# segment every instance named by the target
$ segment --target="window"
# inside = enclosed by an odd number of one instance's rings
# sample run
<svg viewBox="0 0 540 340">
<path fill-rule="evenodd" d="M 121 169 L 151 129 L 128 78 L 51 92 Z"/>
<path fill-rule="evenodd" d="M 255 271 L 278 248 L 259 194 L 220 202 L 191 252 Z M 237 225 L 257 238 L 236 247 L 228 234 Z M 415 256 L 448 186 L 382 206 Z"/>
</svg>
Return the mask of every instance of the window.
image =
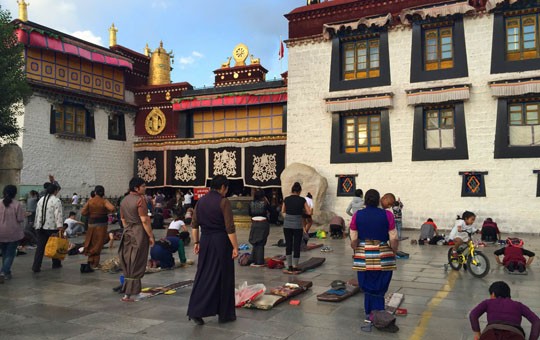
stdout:
<svg viewBox="0 0 540 340">
<path fill-rule="evenodd" d="M 380 76 L 380 60 L 379 39 L 376 38 L 343 43 L 343 79 L 346 80 L 373 78 Z"/>
<path fill-rule="evenodd" d="M 509 120 L 509 146 L 536 146 L 540 145 L 540 125 L 539 118 L 540 102 L 528 102 L 526 103 L 511 103 L 508 108 Z"/>
<path fill-rule="evenodd" d="M 388 114 L 388 110 L 384 109 L 371 109 L 367 110 L 342 112 L 334 112 L 332 116 L 331 163 L 351 163 L 374 162 L 392 162 L 390 131 Z"/>
<path fill-rule="evenodd" d="M 464 106 L 462 102 L 434 105 L 416 106 L 414 113 L 412 161 L 455 160 L 468 159 L 468 147 L 465 120 Z"/>
<path fill-rule="evenodd" d="M 540 114 L 540 98 L 536 97 L 522 97 L 518 98 L 499 98 L 497 108 L 497 115 L 494 158 L 536 158 L 540 157 L 540 122 L 539 118 Z"/>
<path fill-rule="evenodd" d="M 336 175 L 337 179 L 337 196 L 354 196 L 355 191 L 356 189 L 356 185 L 355 180 L 358 175 L 356 174 L 342 174 L 344 175 L 339 174 L 341 175 Z"/>
<path fill-rule="evenodd" d="M 80 106 L 64 105 L 55 106 L 55 129 L 56 133 L 73 134 L 73 135 L 86 136 L 86 117 L 87 113 L 84 107 Z"/>
<path fill-rule="evenodd" d="M 512 5 L 513 10 L 499 10 L 494 13 L 491 64 L 491 74 L 515 72 L 521 72 L 540 69 L 540 48 L 538 42 L 540 36 L 538 24 L 540 7 L 531 7 L 531 5 L 537 5 L 534 1 L 527 2 L 523 1 Z M 520 9 L 515 7 L 529 7 Z"/>
<path fill-rule="evenodd" d="M 380 120 L 380 114 L 373 115 L 366 115 L 359 116 L 343 117 L 343 134 L 344 139 L 343 144 L 345 153 L 354 153 L 377 152 L 381 151 L 381 136 L 380 131 L 381 127 Z"/>
<path fill-rule="evenodd" d="M 454 64 L 453 59 L 452 27 L 439 27 L 441 28 L 426 29 L 424 33 L 425 69 L 427 71 L 442 69 L 452 68 Z"/>
<path fill-rule="evenodd" d="M 462 184 L 461 197 L 486 197 L 486 190 L 484 178 L 488 174 L 487 170 L 486 172 L 459 172 L 459 175 L 462 176 Z"/>
<path fill-rule="evenodd" d="M 538 33 L 537 24 L 538 14 L 531 14 L 533 15 L 514 16 L 506 18 L 506 57 L 508 61 L 516 61 L 537 58 L 539 57 L 539 53 L 537 41 Z"/>
<path fill-rule="evenodd" d="M 108 122 L 108 139 L 113 140 L 117 140 L 124 141 L 126 140 L 125 125 L 125 119 L 124 115 L 120 114 L 113 115 L 109 115 Z"/>
<path fill-rule="evenodd" d="M 333 38 L 332 45 L 330 84 L 330 91 L 337 91 L 390 85 L 390 69 L 388 43 L 388 34 L 385 27 L 376 29 L 365 30 L 355 30 L 351 32 L 340 32 Z"/>
<path fill-rule="evenodd" d="M 452 106 L 447 108 L 442 108 L 428 109 L 425 113 L 425 145 L 426 149 L 436 149 L 453 148 L 455 147 L 454 134 L 454 111 Z"/>
<path fill-rule="evenodd" d="M 465 39 L 463 21 L 462 17 L 454 17 L 452 20 L 444 19 L 437 20 L 433 19 L 413 22 L 411 57 L 411 68 L 410 79 L 411 83 L 467 77 L 468 75 L 468 70 Z"/>
</svg>

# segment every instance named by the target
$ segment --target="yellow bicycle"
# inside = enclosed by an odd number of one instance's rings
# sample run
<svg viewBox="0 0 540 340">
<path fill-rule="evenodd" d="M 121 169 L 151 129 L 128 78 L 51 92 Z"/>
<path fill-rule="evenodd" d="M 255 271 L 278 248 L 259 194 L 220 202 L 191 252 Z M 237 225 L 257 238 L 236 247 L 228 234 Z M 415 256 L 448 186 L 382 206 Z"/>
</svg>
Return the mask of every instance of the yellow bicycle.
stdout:
<svg viewBox="0 0 540 340">
<path fill-rule="evenodd" d="M 448 252 L 448 264 L 445 264 L 445 270 L 447 270 L 449 265 L 454 270 L 458 271 L 463 267 L 471 273 L 475 277 L 482 278 L 488 274 L 490 270 L 490 263 L 488 257 L 481 252 L 477 250 L 472 238 L 471 233 L 468 233 L 469 237 L 469 241 L 465 244 L 461 245 L 457 256 L 453 256 L 453 249 L 451 246 Z"/>
</svg>

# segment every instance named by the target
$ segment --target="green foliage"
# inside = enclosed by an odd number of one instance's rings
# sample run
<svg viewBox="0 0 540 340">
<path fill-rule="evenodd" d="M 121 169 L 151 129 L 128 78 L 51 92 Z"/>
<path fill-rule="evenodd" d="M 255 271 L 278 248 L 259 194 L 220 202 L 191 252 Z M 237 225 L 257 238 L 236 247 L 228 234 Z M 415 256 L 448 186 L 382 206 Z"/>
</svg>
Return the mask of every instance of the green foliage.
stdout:
<svg viewBox="0 0 540 340">
<path fill-rule="evenodd" d="M 23 103 L 28 99 L 31 94 L 31 90 L 26 81 L 23 56 L 24 46 L 18 43 L 15 33 L 15 27 L 11 22 L 11 16 L 8 10 L 4 10 L 0 5 L 0 141 L 12 142 L 18 138 L 21 129 L 17 125 L 17 115 L 21 114 L 21 108 L 19 104 Z"/>
</svg>

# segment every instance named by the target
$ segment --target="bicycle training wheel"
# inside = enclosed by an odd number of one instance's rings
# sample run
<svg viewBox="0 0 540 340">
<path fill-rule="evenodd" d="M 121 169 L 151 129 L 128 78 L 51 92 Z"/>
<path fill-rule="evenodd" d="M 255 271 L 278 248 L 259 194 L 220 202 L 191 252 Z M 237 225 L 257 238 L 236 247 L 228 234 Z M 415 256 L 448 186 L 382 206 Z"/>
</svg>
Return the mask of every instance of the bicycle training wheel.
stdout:
<svg viewBox="0 0 540 340">
<path fill-rule="evenodd" d="M 462 265 L 462 263 L 460 262 L 458 257 L 452 257 L 453 249 L 451 246 L 448 251 L 448 263 L 452 269 L 457 271 L 461 269 Z"/>
<path fill-rule="evenodd" d="M 467 260 L 467 265 L 469 270 L 472 275 L 478 278 L 482 278 L 488 274 L 490 269 L 490 263 L 487 257 L 482 253 L 476 250 L 473 255 L 469 256 Z"/>
</svg>

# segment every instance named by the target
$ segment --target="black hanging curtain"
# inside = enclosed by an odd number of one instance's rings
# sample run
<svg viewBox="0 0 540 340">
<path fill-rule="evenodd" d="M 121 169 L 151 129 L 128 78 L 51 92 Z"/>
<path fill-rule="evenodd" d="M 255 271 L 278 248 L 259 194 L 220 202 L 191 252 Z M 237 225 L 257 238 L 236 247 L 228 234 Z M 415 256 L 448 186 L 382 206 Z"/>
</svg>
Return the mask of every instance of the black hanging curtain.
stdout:
<svg viewBox="0 0 540 340">
<path fill-rule="evenodd" d="M 208 166 L 209 168 L 208 175 L 210 179 L 217 175 L 224 175 L 230 179 L 242 179 L 242 155 L 241 148 L 229 147 L 224 147 L 226 148 L 210 149 L 208 155 Z"/>
<path fill-rule="evenodd" d="M 285 167 L 285 145 L 278 145 L 276 146 L 250 147 L 245 147 L 245 167 L 244 174 L 245 178 L 244 182 L 246 186 L 266 188 L 273 187 L 280 187 L 281 185 L 280 176 Z"/>
<path fill-rule="evenodd" d="M 146 183 L 147 187 L 160 187 L 164 186 L 164 155 L 162 151 L 140 151 L 135 153 L 135 159 L 134 170 L 135 176 L 143 179 Z"/>
<path fill-rule="evenodd" d="M 167 185 L 178 187 L 202 187 L 206 185 L 206 160 L 205 149 L 200 150 L 175 150 L 167 151 Z"/>
</svg>

